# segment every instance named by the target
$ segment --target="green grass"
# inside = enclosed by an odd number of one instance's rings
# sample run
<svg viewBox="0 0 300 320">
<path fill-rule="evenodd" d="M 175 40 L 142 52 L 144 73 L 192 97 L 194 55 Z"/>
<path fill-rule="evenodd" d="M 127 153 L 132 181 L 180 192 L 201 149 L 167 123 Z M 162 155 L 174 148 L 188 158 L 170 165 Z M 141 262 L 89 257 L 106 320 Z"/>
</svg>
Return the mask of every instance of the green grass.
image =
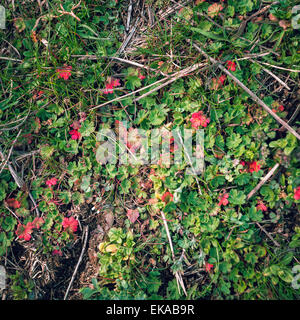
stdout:
<svg viewBox="0 0 300 320">
<path fill-rule="evenodd" d="M 126 37 L 127 2 L 110 0 L 97 3 L 87 0 L 75 8 L 76 2 L 64 1 L 64 10 L 75 15 L 62 14 L 59 1 L 49 1 L 49 7 L 30 2 L 3 3 L 7 13 L 6 30 L 0 30 L 1 47 L 0 62 L 0 145 L 3 156 L 0 163 L 0 265 L 6 265 L 9 278 L 6 299 L 46 298 L 57 279 L 46 276 L 36 277 L 30 266 L 46 264 L 50 275 L 67 267 L 54 291 L 54 299 L 62 299 L 77 261 L 69 259 L 80 256 L 83 226 L 89 226 L 89 248 L 95 252 L 93 290 L 77 277 L 72 289 L 81 289 L 79 294 L 71 290 L 69 297 L 84 299 L 223 299 L 230 300 L 299 299 L 299 290 L 292 288 L 293 267 L 299 264 L 299 201 L 294 198 L 296 188 L 300 185 L 299 146 L 297 139 L 290 133 L 280 130 L 280 124 L 257 104 L 228 76 L 223 83 L 217 82 L 224 73 L 191 46 L 195 42 L 209 55 L 227 67 L 227 61 L 234 61 L 237 69 L 231 72 L 287 122 L 297 131 L 299 123 L 297 119 L 299 73 L 289 70 L 300 70 L 299 35 L 290 25 L 284 30 L 279 21 L 290 22 L 295 1 L 287 1 L 272 6 L 266 12 L 248 21 L 242 34 L 237 33 L 241 24 L 240 16 L 249 17 L 268 4 L 258 0 L 229 1 L 222 3 L 221 15 L 208 16 L 214 1 L 188 2 L 183 10 L 175 9 L 167 16 L 161 15 L 176 5 L 169 1 L 146 1 L 144 7 L 134 7 L 131 24 L 139 17 L 140 25 L 123 53 L 118 51 Z M 149 130 L 163 126 L 170 130 L 181 127 L 191 129 L 191 115 L 199 111 L 211 121 L 204 129 L 204 148 L 205 170 L 197 179 L 184 173 L 189 163 L 167 167 L 152 164 L 139 167 L 119 164 L 100 165 L 98 157 L 101 152 L 98 132 L 104 128 L 112 128 L 118 137 L 115 120 L 127 121 L 129 127 Z M 202 67 L 137 101 L 133 100 L 152 90 L 153 86 L 132 95 L 98 108 L 94 107 L 147 86 L 197 63 L 204 63 Z M 40 229 L 34 228 L 28 241 L 16 237 L 18 224 L 29 225 L 37 217 L 30 192 L 44 221 Z M 247 196 L 277 162 L 280 169 L 248 200 Z M 74 216 L 80 223 L 76 232 L 64 230 L 63 221 L 68 216 Z M 120 85 L 109 96 L 103 92 L 110 77 L 120 80 Z M 19 189 L 8 165 L 2 167 L 9 154 L 8 162 L 27 186 Z M 87 261 L 92 258 L 85 253 L 80 273 L 91 281 Z M 60 79 L 58 70 L 72 66 L 70 78 Z M 80 122 L 80 140 L 72 140 L 70 132 Z M 170 249 L 170 242 L 160 211 L 166 215 L 174 252 Z M 182 275 L 187 295 L 176 284 L 175 273 Z M 131 222 L 126 214 L 135 208 L 140 213 L 137 221 Z M 144 65 L 145 69 L 116 61 L 113 56 Z M 260 171 L 250 172 L 248 166 L 253 161 L 260 163 Z M 228 194 L 228 204 L 218 205 L 223 191 Z M 290 91 L 263 69 L 268 69 L 288 86 Z M 173 201 L 165 203 L 163 196 L 167 191 L 174 195 Z M 255 209 L 261 200 L 267 206 L 266 212 Z M 57 184 L 50 188 L 45 183 L 52 178 L 58 178 Z M 9 205 L 8 199 L 16 199 L 20 205 L 16 207 Z M 154 16 L 154 26 L 149 26 L 149 11 Z M 104 234 L 97 238 L 94 231 L 100 228 Z M 29 255 L 28 246 L 35 249 L 35 256 Z M 206 268 L 207 263 L 214 265 L 210 273 Z M 53 255 L 53 250 L 60 250 L 62 255 Z M 25 256 L 28 263 L 15 259 Z M 267 231 L 262 233 L 257 222 Z M 270 13 L 278 18 L 270 20 Z"/>
</svg>

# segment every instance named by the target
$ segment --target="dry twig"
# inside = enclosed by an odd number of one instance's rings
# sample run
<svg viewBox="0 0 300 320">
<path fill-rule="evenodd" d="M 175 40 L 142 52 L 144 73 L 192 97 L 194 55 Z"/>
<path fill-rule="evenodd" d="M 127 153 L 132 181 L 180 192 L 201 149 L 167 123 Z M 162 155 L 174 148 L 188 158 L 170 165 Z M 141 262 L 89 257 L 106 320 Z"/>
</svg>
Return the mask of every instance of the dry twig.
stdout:
<svg viewBox="0 0 300 320">
<path fill-rule="evenodd" d="M 22 129 L 20 129 L 17 135 L 17 136 L 12 143 L 11 147 L 9 151 L 8 155 L 5 160 L 3 159 L 4 162 L 1 168 L 0 169 L 0 175 L 1 173 L 5 167 L 7 163 L 8 162 L 10 157 L 15 144 L 20 135 L 22 131 Z M 3 158 L 3 154 L 1 154 L 2 159 Z"/>
<path fill-rule="evenodd" d="M 58 10 L 59 13 L 61 13 L 61 15 L 69 15 L 76 19 L 77 21 L 81 21 L 80 18 L 77 17 L 73 12 L 74 9 L 78 8 L 81 2 L 81 0 L 80 0 L 78 4 L 72 7 L 70 12 L 63 10 L 65 9 L 63 7 L 61 3 L 60 6 L 61 10 Z"/>
<path fill-rule="evenodd" d="M 288 86 L 288 85 L 272 72 L 269 70 L 263 67 L 262 66 L 262 70 L 263 70 L 270 75 L 276 80 L 283 86 L 289 90 L 291 90 Z M 253 60 L 254 59 L 249 59 L 251 62 L 260 64 L 260 63 Z"/>
<path fill-rule="evenodd" d="M 25 185 L 26 185 L 24 181 L 16 172 L 8 160 L 7 164 L 8 168 L 18 187 L 21 188 Z M 37 216 L 41 216 L 40 215 L 39 211 L 38 206 L 35 201 L 32 195 L 28 189 L 27 191 L 29 196 L 32 202 L 37 215 Z M 5 157 L 0 146 L 0 157 L 3 159 L 5 159 Z"/>
<path fill-rule="evenodd" d="M 248 201 L 266 182 L 274 173 L 279 166 L 279 164 L 277 163 L 260 182 L 247 196 Z M 262 230 L 277 247 L 280 247 L 280 245 L 265 229 L 257 222 L 255 222 L 258 227 Z"/>
<path fill-rule="evenodd" d="M 172 255 L 173 260 L 175 263 L 175 256 L 172 242 L 168 226 L 166 218 L 162 210 L 161 213 L 161 214 L 165 228 L 169 242 Z M 180 292 L 180 288 L 179 285 L 180 285 L 182 289 L 186 296 L 187 296 L 187 294 L 184 283 L 182 277 L 182 275 L 178 272 L 180 271 L 176 271 L 175 275 L 178 287 L 178 291 Z"/>
<path fill-rule="evenodd" d="M 274 173 L 279 166 L 279 165 L 277 162 L 274 167 L 270 170 L 266 176 L 262 178 L 262 179 L 257 185 L 247 196 L 248 201 L 260 188 L 261 188 Z"/>
<path fill-rule="evenodd" d="M 248 88 L 237 78 L 230 72 L 219 62 L 213 58 L 211 57 L 198 46 L 194 43 L 193 44 L 194 48 L 196 48 L 196 49 L 213 63 L 216 63 L 218 67 L 240 86 L 244 91 L 248 93 L 253 100 L 260 105 L 271 115 L 283 126 L 299 140 L 300 140 L 300 135 L 291 127 L 283 120 L 271 109 L 255 94 Z M 186 40 L 190 43 L 192 42 L 188 39 Z"/>
<path fill-rule="evenodd" d="M 248 22 L 255 17 L 266 12 L 272 5 L 275 5 L 279 3 L 279 1 L 276 1 L 271 4 L 270 4 L 256 12 L 249 17 L 244 20 L 240 25 L 238 30 L 235 36 L 240 36 L 244 31 Z"/>
<path fill-rule="evenodd" d="M 64 300 L 66 300 L 68 296 L 70 290 L 76 275 L 80 264 L 82 260 L 84 252 L 86 247 L 88 236 L 88 226 L 85 226 L 84 229 L 83 233 L 84 235 L 84 242 L 82 248 L 81 253 L 79 257 L 78 261 L 75 268 L 71 279 L 69 283 L 68 287 L 64 296 Z"/>
<path fill-rule="evenodd" d="M 280 244 L 272 237 L 270 233 L 265 230 L 258 222 L 256 222 L 256 226 L 257 224 L 258 226 L 269 238 L 277 247 L 280 247 Z"/>
<path fill-rule="evenodd" d="M 133 100 L 136 102 L 145 97 L 158 90 L 175 81 L 185 76 L 191 72 L 193 72 L 201 67 L 205 66 L 207 64 L 202 63 L 198 63 L 198 64 L 193 65 L 177 72 L 174 74 L 173 74 L 172 78 L 159 86 L 154 88 L 151 90 L 140 96 Z"/>
</svg>

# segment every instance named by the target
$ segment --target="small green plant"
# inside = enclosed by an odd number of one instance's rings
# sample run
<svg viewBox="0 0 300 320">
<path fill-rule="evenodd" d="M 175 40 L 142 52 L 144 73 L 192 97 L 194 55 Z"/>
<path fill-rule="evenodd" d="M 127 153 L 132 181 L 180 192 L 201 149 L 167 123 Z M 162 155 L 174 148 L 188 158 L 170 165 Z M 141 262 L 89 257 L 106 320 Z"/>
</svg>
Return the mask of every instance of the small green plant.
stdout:
<svg viewBox="0 0 300 320">
<path fill-rule="evenodd" d="M 15 252 L 32 252 L 46 260 L 48 269 L 63 269 L 66 260 L 77 255 L 83 227 L 90 225 L 89 244 L 98 248 L 85 251 L 98 273 L 91 286 L 80 290 L 85 299 L 299 299 L 299 290 L 292 288 L 292 268 L 299 260 L 299 211 L 300 195 L 299 142 L 295 135 L 287 131 L 237 84 L 237 79 L 258 96 L 284 121 L 297 130 L 297 98 L 300 60 L 298 31 L 291 25 L 293 1 L 230 0 L 226 1 L 187 1 L 153 0 L 135 2 L 128 31 L 123 12 L 128 12 L 128 1 L 54 1 L 7 1 L 6 29 L 0 30 L 1 70 L 0 93 L 0 261 L 14 257 Z M 191 162 L 185 154 L 183 163 L 174 163 L 175 151 L 187 145 L 170 141 L 170 162 L 160 148 L 160 140 L 147 142 L 159 151 L 154 157 L 155 161 L 142 165 L 134 165 L 123 162 L 129 153 L 146 149 L 146 142 L 139 137 L 139 128 L 148 132 L 164 128 L 168 132 L 190 129 L 192 141 L 200 128 L 205 138 L 202 147 L 192 145 L 191 152 L 204 159 L 204 171 L 197 176 L 186 174 Z M 34 288 L 25 271 L 11 276 L 11 291 L 14 299 L 31 299 Z M 108 163 L 104 161 L 114 152 L 105 149 L 105 142 L 117 141 L 116 149 L 121 154 Z M 196 50 L 195 43 L 235 77 L 229 75 Z M 186 286 L 186 296 L 176 280 L 175 273 L 181 275 Z M 276 166 L 276 170 L 267 180 L 263 178 Z"/>
<path fill-rule="evenodd" d="M 11 282 L 10 286 L 9 286 L 13 296 L 14 300 L 21 300 L 34 299 L 34 286 L 35 288 L 34 282 L 30 279 L 26 279 L 18 270 L 14 275 L 10 275 L 9 277 Z"/>
<path fill-rule="evenodd" d="M 110 278 L 114 281 L 116 279 L 128 279 L 129 272 L 132 272 L 132 268 L 135 262 L 134 249 L 135 244 L 133 234 L 129 231 L 124 230 L 121 228 L 111 228 L 108 233 L 108 240 L 99 244 L 99 263 L 100 267 L 99 271 L 99 275 L 106 278 Z"/>
</svg>

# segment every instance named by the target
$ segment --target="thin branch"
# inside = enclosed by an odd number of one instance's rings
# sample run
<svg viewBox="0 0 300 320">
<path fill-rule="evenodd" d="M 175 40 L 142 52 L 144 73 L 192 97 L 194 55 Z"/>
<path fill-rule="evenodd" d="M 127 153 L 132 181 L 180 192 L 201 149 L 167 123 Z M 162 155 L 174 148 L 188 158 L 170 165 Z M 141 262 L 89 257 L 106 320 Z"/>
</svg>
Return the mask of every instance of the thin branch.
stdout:
<svg viewBox="0 0 300 320">
<path fill-rule="evenodd" d="M 70 12 L 66 11 L 65 10 L 62 5 L 61 3 L 60 6 L 61 10 L 58 10 L 59 13 L 61 13 L 61 15 L 69 15 L 76 19 L 76 20 L 80 22 L 81 21 L 80 18 L 77 17 L 73 12 L 74 9 L 78 8 L 81 2 L 81 0 L 80 0 L 78 4 L 72 7 Z"/>
<path fill-rule="evenodd" d="M 270 4 L 256 12 L 249 17 L 244 20 L 240 25 L 238 30 L 235 36 L 240 36 L 243 32 L 248 22 L 255 17 L 259 15 L 264 13 L 273 5 L 275 5 L 279 3 L 279 1 L 276 1 L 271 4 Z"/>
<path fill-rule="evenodd" d="M 19 223 L 21 223 L 20 219 L 19 218 L 16 214 L 16 213 L 11 210 L 8 206 L 4 205 L 5 208 L 16 218 Z"/>
<path fill-rule="evenodd" d="M 300 70 L 290 69 L 282 67 L 281 67 L 274 65 L 264 62 L 259 61 L 259 63 L 269 66 L 273 68 L 275 68 L 281 70 L 292 72 L 299 73 L 300 71 Z"/>
<path fill-rule="evenodd" d="M 7 164 L 7 165 L 10 172 L 15 181 L 15 182 L 19 188 L 22 188 L 25 184 L 24 180 L 20 177 L 19 176 L 14 169 L 10 163 L 9 161 Z M 40 212 L 39 211 L 38 206 L 35 201 L 35 200 L 29 190 L 27 190 L 28 192 L 28 194 L 32 202 L 37 215 L 38 216 L 40 216 Z M 3 160 L 5 158 L 0 146 L 0 156 Z"/>
<path fill-rule="evenodd" d="M 180 140 L 180 142 L 188 159 L 189 162 L 194 174 L 194 176 L 196 180 L 199 194 L 202 195 L 202 194 L 199 181 L 193 165 L 189 154 L 186 150 L 185 145 L 184 146 L 183 140 L 181 136 L 180 132 L 178 132 L 178 136 Z"/>
<path fill-rule="evenodd" d="M 4 57 L 0 56 L 1 61 L 2 60 L 13 61 L 22 63 L 23 61 L 24 60 L 14 59 L 16 58 Z"/>
<path fill-rule="evenodd" d="M 144 87 L 122 96 L 106 102 L 96 106 L 90 109 L 93 110 L 99 108 L 111 103 L 122 100 L 137 93 L 147 89 L 155 85 L 163 82 L 166 81 L 163 85 L 159 86 L 148 92 L 139 97 L 134 100 L 135 102 L 152 93 L 153 92 L 158 90 L 168 84 L 171 83 L 180 78 L 187 75 L 187 74 L 196 70 L 203 66 L 208 65 L 205 63 L 200 63 L 193 65 L 186 68 L 182 70 L 178 71 L 171 75 L 169 75 L 162 79 L 155 82 Z"/>
<path fill-rule="evenodd" d="M 40 150 L 36 150 L 26 153 L 20 155 L 15 158 L 16 163 L 17 162 L 23 159 L 34 155 L 40 152 Z"/>
<path fill-rule="evenodd" d="M 84 232 L 84 241 L 80 256 L 79 257 L 78 261 L 74 270 L 72 277 L 65 294 L 63 300 L 66 300 L 68 296 L 70 290 L 76 275 L 80 264 L 82 260 L 84 252 L 86 247 L 88 236 L 88 226 L 85 226 L 84 229 L 83 234 Z"/>
<path fill-rule="evenodd" d="M 129 34 L 124 41 L 121 46 L 119 50 L 117 51 L 120 53 L 122 53 L 125 49 L 132 38 L 136 30 L 138 23 L 140 19 L 141 18 L 137 18 L 137 19 Z"/>
<path fill-rule="evenodd" d="M 170 234 L 166 218 L 162 210 L 161 213 L 161 214 L 165 228 L 169 242 L 170 247 L 172 255 L 172 256 L 174 263 L 176 259 L 175 257 L 174 250 Z M 175 274 L 175 275 L 178 287 L 178 291 L 180 292 L 179 285 L 181 286 L 186 296 L 187 296 L 187 294 L 182 277 L 178 270 Z"/>
<path fill-rule="evenodd" d="M 270 75 L 276 80 L 283 86 L 289 90 L 291 90 L 288 86 L 288 85 L 272 72 L 269 70 L 263 67 L 262 68 L 263 70 Z M 253 60 L 254 59 L 249 59 L 251 62 L 260 64 L 260 63 Z"/>
<path fill-rule="evenodd" d="M 254 58 L 266 56 L 272 53 L 270 52 L 262 52 L 264 53 L 250 54 L 244 56 L 244 57 L 236 59 L 237 61 L 246 60 L 251 60 L 251 58 Z"/>
<path fill-rule="evenodd" d="M 258 225 L 258 226 L 269 238 L 277 247 L 280 247 L 280 244 L 272 237 L 270 233 L 265 230 L 264 227 L 263 227 L 257 222 L 256 221 L 256 225 Z"/>
<path fill-rule="evenodd" d="M 10 157 L 15 144 L 20 135 L 22 131 L 22 129 L 20 129 L 17 135 L 17 136 L 12 143 L 11 147 L 9 151 L 8 155 L 4 161 L 4 162 L 1 168 L 0 169 L 0 175 L 1 173 L 5 167 L 8 162 Z M 3 157 L 3 154 L 0 155 Z"/>
<path fill-rule="evenodd" d="M 279 165 L 277 162 L 275 165 L 268 173 L 253 190 L 247 195 L 247 199 L 249 200 L 266 182 L 274 173 L 279 166 Z M 265 229 L 257 222 L 255 222 L 256 224 L 269 238 L 277 247 L 280 247 L 280 245 Z"/>
<path fill-rule="evenodd" d="M 248 201 L 260 188 L 261 188 L 274 173 L 279 166 L 279 163 L 276 163 L 274 167 L 270 170 L 266 176 L 262 178 L 262 179 L 257 185 L 247 196 Z"/>
<path fill-rule="evenodd" d="M 159 86 L 154 88 L 151 90 L 140 96 L 133 100 L 136 102 L 147 96 L 156 91 L 159 90 L 169 84 L 185 76 L 189 73 L 194 71 L 206 65 L 207 64 L 201 63 L 199 63 L 192 66 L 186 68 L 180 71 L 175 73 L 172 78 Z"/>
<path fill-rule="evenodd" d="M 300 105 L 298 105 L 296 109 L 293 113 L 289 120 L 286 122 L 289 123 L 294 120 L 297 116 L 300 110 Z M 282 127 L 278 130 L 281 131 L 282 131 L 286 128 Z"/>
<path fill-rule="evenodd" d="M 283 126 L 299 140 L 300 140 L 300 135 L 291 127 L 274 112 L 255 94 L 249 89 L 237 78 L 232 74 L 219 62 L 210 56 L 194 43 L 193 44 L 194 48 L 195 48 L 213 63 L 216 63 L 218 67 L 240 86 L 244 91 L 248 93 L 253 100 L 260 105 L 271 115 Z M 190 43 L 192 42 L 188 39 L 186 40 Z"/>
<path fill-rule="evenodd" d="M 133 4 L 132 0 L 130 0 L 129 6 L 128 9 L 127 21 L 126 25 L 126 29 L 125 29 L 127 33 L 129 30 L 130 24 L 132 12 Z"/>
<path fill-rule="evenodd" d="M 135 66 L 136 67 L 155 72 L 158 72 L 164 76 L 168 76 L 166 74 L 161 71 L 144 65 L 130 60 L 112 56 L 111 57 L 107 56 L 98 57 L 95 55 L 71 55 L 71 57 L 76 57 L 80 59 L 78 60 L 83 60 L 87 59 L 92 60 L 97 60 L 100 58 L 104 58 L 118 61 L 119 62 Z"/>
<path fill-rule="evenodd" d="M 96 106 L 90 109 L 93 110 L 99 108 L 111 103 L 122 100 L 130 96 L 135 95 L 135 94 L 151 87 L 155 85 L 164 81 L 170 77 L 165 77 L 167 78 L 164 78 L 155 82 L 144 87 L 129 93 L 106 102 Z"/>
<path fill-rule="evenodd" d="M 19 58 L 21 58 L 21 56 L 19 52 L 11 43 L 4 39 L 2 40 L 12 47 L 14 51 L 18 54 Z"/>
</svg>

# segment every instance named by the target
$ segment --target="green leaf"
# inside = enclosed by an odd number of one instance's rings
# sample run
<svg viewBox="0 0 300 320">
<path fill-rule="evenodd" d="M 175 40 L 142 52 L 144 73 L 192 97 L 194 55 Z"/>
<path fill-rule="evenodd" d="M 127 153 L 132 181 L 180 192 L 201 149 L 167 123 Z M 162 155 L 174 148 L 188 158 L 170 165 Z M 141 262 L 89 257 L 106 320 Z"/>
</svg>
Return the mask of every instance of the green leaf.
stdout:
<svg viewBox="0 0 300 320">
<path fill-rule="evenodd" d="M 248 12 L 252 11 L 253 9 L 254 4 L 253 1 L 249 0 L 240 0 L 238 3 L 237 7 L 240 13 L 241 14 L 243 15 L 247 13 Z"/>
<path fill-rule="evenodd" d="M 246 261 L 251 264 L 254 265 L 258 260 L 257 256 L 252 252 L 250 252 L 246 254 L 245 257 L 245 261 Z"/>
<path fill-rule="evenodd" d="M 5 186 L 0 185 L 0 201 L 3 201 L 5 199 L 6 195 L 6 191 L 4 187 Z M 1 184 L 2 182 L 4 180 L 1 180 Z"/>
<path fill-rule="evenodd" d="M 95 128 L 93 123 L 87 120 L 85 120 L 82 124 L 80 129 L 79 130 L 79 131 L 83 137 L 87 137 L 91 135 L 95 130 Z"/>
<path fill-rule="evenodd" d="M 231 286 L 230 282 L 227 282 L 223 280 L 221 280 L 220 283 L 219 288 L 220 286 L 220 290 L 226 295 L 229 295 L 230 294 L 230 290 Z"/>
<path fill-rule="evenodd" d="M 70 203 L 71 199 L 71 192 L 69 191 L 61 191 L 59 194 L 59 199 L 63 201 L 64 204 L 66 204 Z"/>
<path fill-rule="evenodd" d="M 206 20 L 202 21 L 199 24 L 198 28 L 205 32 L 210 31 L 211 27 L 212 27 L 212 23 L 211 23 Z"/>
<path fill-rule="evenodd" d="M 229 273 L 232 267 L 232 264 L 228 262 L 224 261 L 220 263 L 219 266 L 219 270 L 223 273 Z"/>
<path fill-rule="evenodd" d="M 42 146 L 40 150 L 40 153 L 43 159 L 49 159 L 51 157 L 55 150 L 54 146 L 50 146 L 47 145 L 43 146 Z"/>
<path fill-rule="evenodd" d="M 204 30 L 200 28 L 193 27 L 189 27 L 190 30 L 195 32 L 198 33 L 199 33 L 207 38 L 217 40 L 222 40 L 228 42 L 230 41 L 225 38 L 219 35 L 214 32 L 209 32 Z"/>
<path fill-rule="evenodd" d="M 160 272 L 156 271 L 150 271 L 145 283 L 146 283 L 146 288 L 149 294 L 157 293 L 162 283 L 160 279 Z"/>
<path fill-rule="evenodd" d="M 126 78 L 126 88 L 130 90 L 135 90 L 135 89 L 140 87 L 142 85 L 141 81 L 138 76 L 131 76 L 131 75 Z"/>
<path fill-rule="evenodd" d="M 7 216 L 1 226 L 2 226 L 2 227 L 6 232 L 11 231 L 13 230 L 15 225 L 17 224 L 17 220 L 11 216 Z"/>
<path fill-rule="evenodd" d="M 239 135 L 241 134 L 232 133 L 226 140 L 226 144 L 229 149 L 235 149 L 241 144 L 242 140 L 241 136 Z"/>
<path fill-rule="evenodd" d="M 90 183 L 91 185 L 91 176 L 89 175 L 85 175 L 87 176 L 83 176 L 82 181 L 80 186 L 82 191 L 83 190 L 85 192 L 90 192 L 91 190 Z"/>
<path fill-rule="evenodd" d="M 256 248 L 255 246 L 255 250 L 258 256 L 258 257 L 262 258 L 263 257 L 267 254 L 267 251 L 265 247 L 261 246 L 257 246 Z"/>
<path fill-rule="evenodd" d="M 251 175 L 248 173 L 243 173 L 239 175 L 235 178 L 235 182 L 240 186 L 248 184 L 251 178 Z"/>
<path fill-rule="evenodd" d="M 274 201 L 275 195 L 273 191 L 269 186 L 265 185 L 260 189 L 260 194 L 264 197 L 266 201 L 270 202 Z"/>
<path fill-rule="evenodd" d="M 149 112 L 143 109 L 142 109 L 138 112 L 137 117 L 134 123 L 137 125 L 141 124 L 142 121 L 146 119 L 149 113 Z"/>
<path fill-rule="evenodd" d="M 286 265 L 290 264 L 291 260 L 292 261 L 294 256 L 294 252 L 288 252 L 283 258 L 281 261 L 282 264 Z"/>
<path fill-rule="evenodd" d="M 149 115 L 149 120 L 153 126 L 157 126 L 162 124 L 165 121 L 167 113 L 169 110 L 168 108 L 164 109 L 162 104 L 161 106 L 157 106 L 154 110 L 152 110 Z"/>
<path fill-rule="evenodd" d="M 252 221 L 257 221 L 257 222 L 261 221 L 264 216 L 262 212 L 261 211 L 257 211 L 256 207 L 255 206 L 251 206 L 253 207 L 249 208 L 248 213 L 249 216 Z"/>
<path fill-rule="evenodd" d="M 79 205 L 84 203 L 84 195 L 82 193 L 78 192 L 74 192 L 72 195 L 72 199 L 74 203 L 74 205 Z"/>
<path fill-rule="evenodd" d="M 290 283 L 292 282 L 294 277 L 291 270 L 287 268 L 283 268 L 285 269 L 282 269 L 278 271 L 278 275 L 282 281 L 283 280 L 285 282 Z"/>
<path fill-rule="evenodd" d="M 231 17 L 233 17 L 235 13 L 235 9 L 234 6 L 228 5 L 227 10 L 226 8 L 227 14 Z"/>
<path fill-rule="evenodd" d="M 126 194 L 128 193 L 131 186 L 131 181 L 127 179 L 123 180 L 121 183 L 121 187 L 119 189 L 121 192 Z"/>
<path fill-rule="evenodd" d="M 229 202 L 235 205 L 240 205 L 244 204 L 246 199 L 246 195 L 241 191 L 235 190 L 237 189 L 232 189 L 229 194 L 229 199 L 228 197 Z"/>
</svg>

